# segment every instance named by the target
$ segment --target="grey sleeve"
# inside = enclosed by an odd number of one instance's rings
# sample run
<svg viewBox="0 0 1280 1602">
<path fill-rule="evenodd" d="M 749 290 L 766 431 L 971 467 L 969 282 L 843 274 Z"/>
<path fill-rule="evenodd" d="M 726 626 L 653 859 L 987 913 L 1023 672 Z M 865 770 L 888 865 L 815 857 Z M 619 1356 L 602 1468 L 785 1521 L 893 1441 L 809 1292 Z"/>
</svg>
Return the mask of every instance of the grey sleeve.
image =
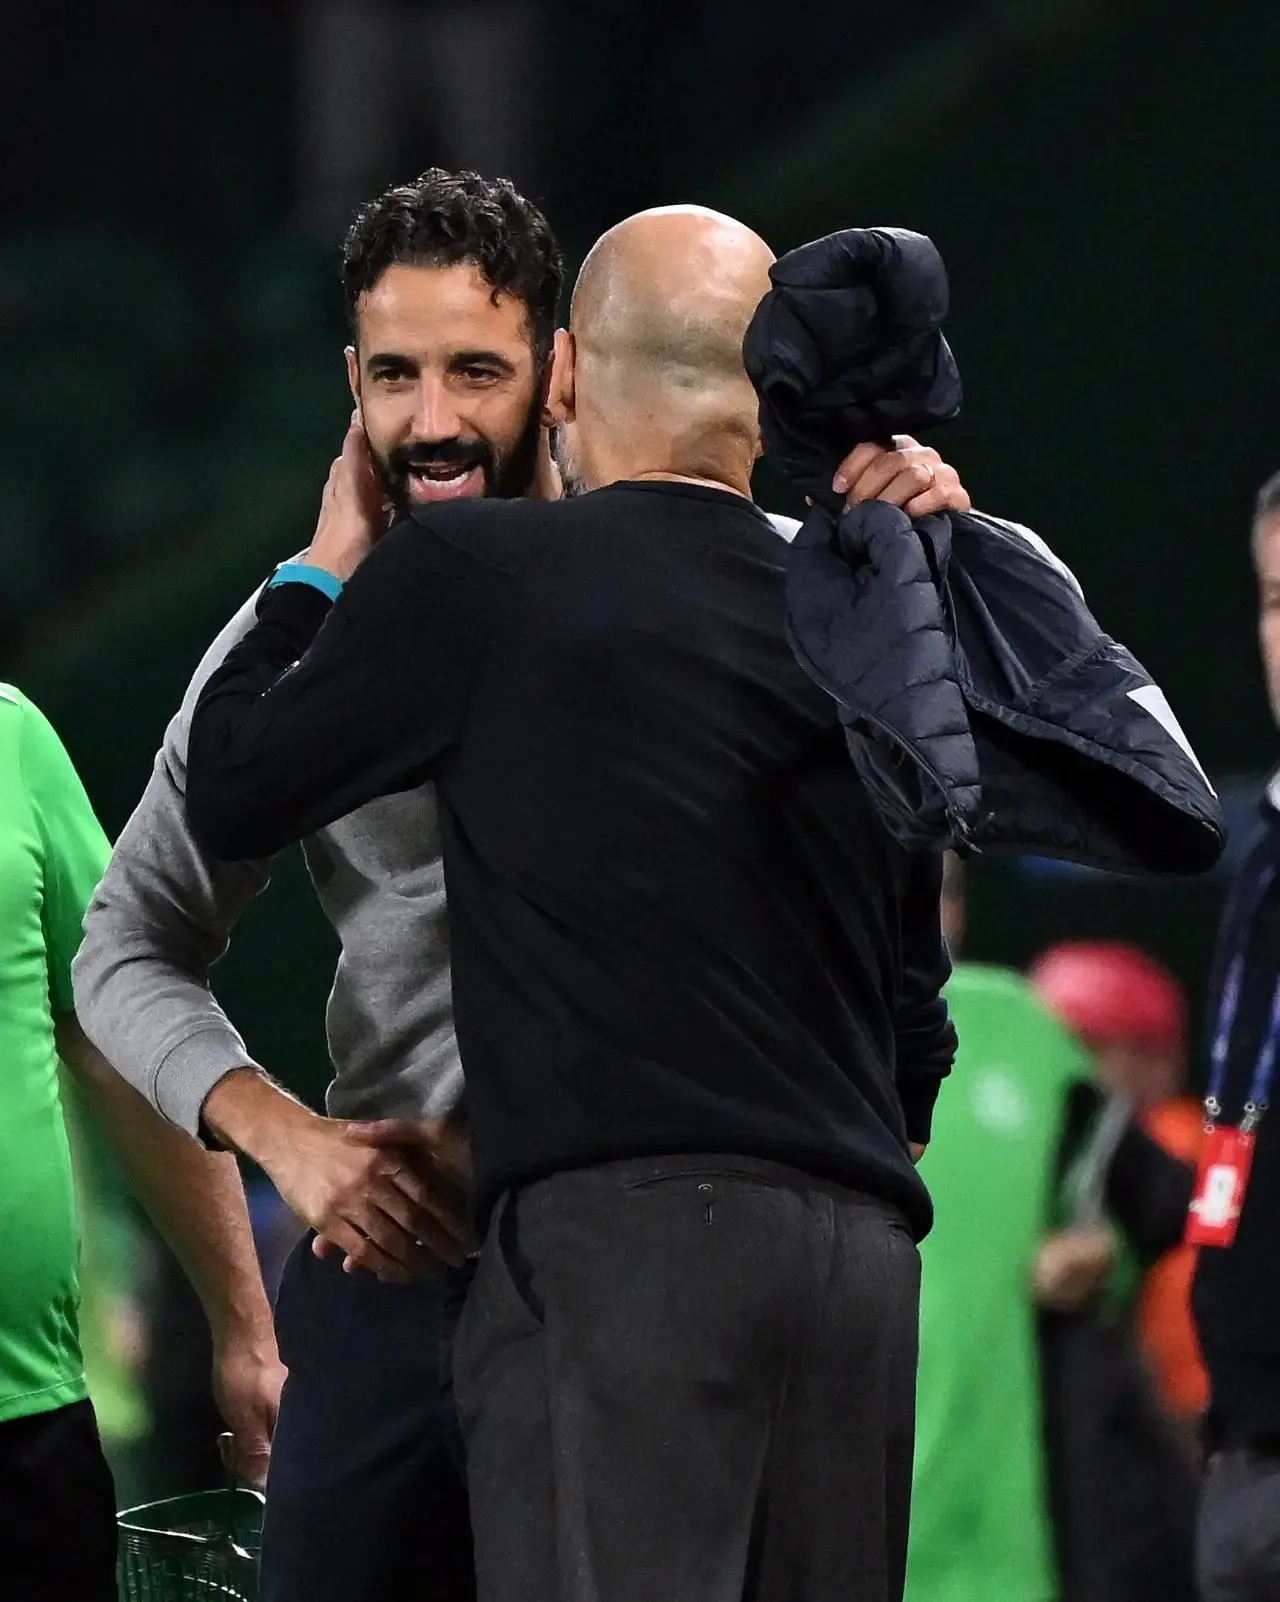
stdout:
<svg viewBox="0 0 1280 1602">
<path fill-rule="evenodd" d="M 204 853 L 188 829 L 184 798 L 188 723 L 203 684 L 254 621 L 255 594 L 223 630 L 198 666 L 180 709 L 168 727 L 145 792 L 122 833 L 85 916 L 83 942 L 72 969 L 76 1010 L 83 1030 L 108 1060 L 170 1122 L 197 1136 L 202 1103 L 216 1082 L 234 1068 L 254 1065 L 243 1040 L 211 993 L 209 972 L 227 948 L 233 926 L 270 876 L 267 862 L 218 863 Z"/>
</svg>

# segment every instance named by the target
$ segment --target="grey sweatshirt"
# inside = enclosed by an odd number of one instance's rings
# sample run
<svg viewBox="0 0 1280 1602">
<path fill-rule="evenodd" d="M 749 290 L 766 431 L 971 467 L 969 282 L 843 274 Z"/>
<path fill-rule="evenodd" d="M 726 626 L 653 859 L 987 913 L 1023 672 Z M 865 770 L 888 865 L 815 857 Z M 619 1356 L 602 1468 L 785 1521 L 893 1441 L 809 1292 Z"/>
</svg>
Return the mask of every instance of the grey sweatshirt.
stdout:
<svg viewBox="0 0 1280 1602">
<path fill-rule="evenodd" d="M 82 1028 L 108 1060 L 170 1121 L 196 1135 L 203 1101 L 219 1079 L 234 1068 L 258 1065 L 210 990 L 210 970 L 227 949 L 235 923 L 269 878 L 270 862 L 221 864 L 206 856 L 187 828 L 184 795 L 188 723 L 204 683 L 255 621 L 256 593 L 222 630 L 202 660 L 168 729 L 144 794 L 121 835 L 85 918 L 85 939 L 73 966 L 74 1001 Z M 430 786 L 369 804 L 303 841 L 304 858 L 321 906 L 340 939 L 341 951 L 326 1014 L 328 1045 L 335 1074 L 326 1098 L 330 1115 L 357 1118 L 435 1116 L 456 1107 L 464 1088 L 452 1018 L 448 928 L 435 792 Z M 785 539 L 793 538 L 799 524 L 776 515 L 772 521 Z"/>
</svg>

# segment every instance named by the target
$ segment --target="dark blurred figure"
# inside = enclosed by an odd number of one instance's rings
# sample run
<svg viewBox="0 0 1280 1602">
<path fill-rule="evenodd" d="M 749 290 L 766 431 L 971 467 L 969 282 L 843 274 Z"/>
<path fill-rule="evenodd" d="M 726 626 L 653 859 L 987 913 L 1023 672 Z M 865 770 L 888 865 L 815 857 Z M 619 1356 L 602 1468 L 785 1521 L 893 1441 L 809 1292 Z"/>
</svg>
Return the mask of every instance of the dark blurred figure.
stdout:
<svg viewBox="0 0 1280 1602">
<path fill-rule="evenodd" d="M 1276 1244 L 1280 1223 L 1280 1130 L 1274 1117 L 1264 1117 L 1272 1086 L 1280 1018 L 1280 782 L 1279 773 L 1267 785 L 1261 822 L 1224 911 L 1210 995 L 1211 1045 L 1205 1150 L 1189 1236 L 1203 1241 L 1195 1277 L 1194 1308 L 1211 1384 L 1206 1443 L 1211 1453 L 1201 1509 L 1199 1567 L 1204 1602 L 1268 1602 L 1280 1596 L 1280 1286 Z M 1253 553 L 1259 588 L 1261 649 L 1272 711 L 1280 722 L 1280 478 L 1279 473 L 1264 484 L 1257 501 L 1253 530 Z"/>
<path fill-rule="evenodd" d="M 1056 945 L 1036 961 L 1030 977 L 1044 1000 L 1090 1051 L 1097 1079 L 1169 1155 L 1193 1168 L 1199 1158 L 1203 1131 L 1202 1111 L 1185 1092 L 1187 1005 L 1181 987 L 1173 975 L 1147 953 L 1117 942 L 1081 942 Z M 1190 1300 L 1197 1250 L 1181 1241 L 1156 1261 L 1142 1283 L 1135 1311 L 1137 1338 L 1161 1401 L 1190 1444 L 1194 1442 L 1208 1402 L 1208 1383 L 1191 1314 Z"/>
<path fill-rule="evenodd" d="M 1104 1062 L 1091 1064 L 1098 1084 L 1081 1092 L 1077 1113 L 1083 1133 L 1066 1177 L 1070 1223 L 1064 1237 L 1114 1221 L 1123 1232 L 1122 1250 L 1101 1294 L 1070 1310 L 1053 1294 L 1053 1242 L 1037 1266 L 1048 1431 L 1057 1445 L 1052 1464 L 1065 1595 L 1073 1602 L 1127 1602 L 1131 1598 L 1193 1599 L 1196 1476 L 1186 1448 L 1158 1397 L 1137 1342 L 1133 1285 L 1179 1243 L 1194 1171 L 1153 1139 L 1137 1115 L 1135 1089 L 1144 1101 L 1166 1086 L 1155 1066 L 1170 1043 L 1166 1019 L 1155 1027 L 1162 1000 L 1130 970 L 1119 988 L 1129 999 L 1126 1019 L 1106 961 L 1085 965 L 1076 958 L 1050 951 L 1030 971 L 1043 999 L 1086 1046 L 1105 1041 Z"/>
</svg>

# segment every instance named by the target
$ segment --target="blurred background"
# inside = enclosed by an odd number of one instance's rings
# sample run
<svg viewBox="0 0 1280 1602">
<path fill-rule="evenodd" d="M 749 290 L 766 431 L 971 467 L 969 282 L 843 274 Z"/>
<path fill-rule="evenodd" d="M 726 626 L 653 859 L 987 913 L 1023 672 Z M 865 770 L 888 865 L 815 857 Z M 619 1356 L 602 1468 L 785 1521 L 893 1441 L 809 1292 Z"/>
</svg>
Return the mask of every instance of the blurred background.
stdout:
<svg viewBox="0 0 1280 1602">
<path fill-rule="evenodd" d="M 154 751 L 203 648 L 271 564 L 304 545 L 348 413 L 336 247 L 355 205 L 432 163 L 506 174 L 545 206 L 574 265 L 599 231 L 639 206 L 690 199 L 734 212 L 782 250 L 844 225 L 894 223 L 930 233 L 949 264 L 954 308 L 948 328 L 968 391 L 962 419 L 933 441 L 959 468 L 978 505 L 1033 525 L 1076 570 L 1097 614 L 1160 679 L 1229 809 L 1237 851 L 1276 747 L 1257 662 L 1248 530 L 1254 491 L 1280 464 L 1275 368 L 1280 332 L 1276 87 L 1280 11 L 1271 0 L 788 0 L 653 0 L 641 7 L 601 0 L 112 0 L 48 0 L 6 12 L 0 95 L 9 158 L 0 166 L 0 671 L 40 703 L 62 735 L 109 832 L 118 831 L 141 792 Z M 1051 941 L 1074 934 L 1135 940 L 1170 965 L 1198 1008 L 1224 876 L 1185 886 L 1136 885 L 1007 861 L 972 871 L 969 949 L 1018 967 Z M 328 1077 L 321 1024 L 334 944 L 292 859 L 239 933 L 217 988 L 262 1063 L 312 1099 Z M 773 510 L 795 509 L 764 473 L 759 496 Z"/>
</svg>

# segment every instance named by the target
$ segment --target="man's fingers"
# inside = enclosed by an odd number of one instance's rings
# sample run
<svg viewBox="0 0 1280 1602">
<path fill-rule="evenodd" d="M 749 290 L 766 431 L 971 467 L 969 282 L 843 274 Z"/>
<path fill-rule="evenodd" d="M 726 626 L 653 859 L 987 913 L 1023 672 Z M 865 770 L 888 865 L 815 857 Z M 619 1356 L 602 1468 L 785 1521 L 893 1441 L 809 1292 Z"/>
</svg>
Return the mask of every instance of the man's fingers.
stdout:
<svg viewBox="0 0 1280 1602">
<path fill-rule="evenodd" d="M 385 1119 L 370 1121 L 351 1121 L 346 1124 L 344 1132 L 347 1139 L 353 1143 L 380 1148 L 411 1148 L 424 1144 L 429 1127 L 425 1122 L 406 1119 Z"/>
<path fill-rule="evenodd" d="M 465 1132 L 441 1119 L 419 1121 L 383 1120 L 347 1125 L 347 1138 L 357 1144 L 397 1151 L 405 1156 L 406 1163 L 391 1170 L 386 1177 L 412 1210 L 408 1211 L 380 1189 L 376 1203 L 398 1220 L 415 1238 L 431 1242 L 437 1253 L 450 1263 L 460 1263 L 475 1244 L 468 1203 L 469 1157 Z"/>
<path fill-rule="evenodd" d="M 914 459 L 899 467 L 891 479 L 876 483 L 872 493 L 864 494 L 860 483 L 851 493 L 850 500 L 854 503 L 875 499 L 903 509 L 908 502 L 928 494 L 936 487 L 936 468 L 930 463 Z M 881 477 L 877 463 L 876 479 Z"/>
<path fill-rule="evenodd" d="M 401 1175 L 389 1176 L 390 1183 L 380 1186 L 370 1199 L 372 1205 L 389 1220 L 409 1242 L 422 1242 L 437 1256 L 457 1267 L 464 1259 L 471 1243 L 465 1216 L 442 1201 L 425 1205 L 401 1188 Z M 406 1182 L 418 1188 L 409 1175 Z M 363 1218 L 355 1220 L 363 1226 Z M 379 1244 L 387 1245 L 379 1236 Z"/>
<path fill-rule="evenodd" d="M 849 483 L 847 499 L 848 504 L 856 504 L 868 500 L 885 498 L 884 492 L 913 460 L 911 455 L 904 451 L 888 451 L 881 449 Z"/>
<path fill-rule="evenodd" d="M 464 1179 L 453 1161 L 437 1165 L 432 1154 L 447 1128 L 445 1121 L 379 1120 L 347 1124 L 343 1137 L 351 1144 L 397 1153 L 402 1160 L 370 1174 L 363 1187 L 366 1205 L 376 1207 L 412 1242 L 424 1242 L 438 1258 L 457 1266 L 475 1246 Z M 449 1159 L 466 1146 L 457 1130 L 448 1130 Z M 365 1221 L 362 1211 L 346 1215 L 363 1228 Z M 378 1244 L 398 1256 L 389 1242 L 379 1236 Z"/>
<path fill-rule="evenodd" d="M 348 1273 L 362 1267 L 373 1273 L 381 1282 L 397 1284 L 407 1284 L 412 1276 L 408 1269 L 380 1247 L 376 1240 L 346 1220 L 336 1220 L 326 1226 L 325 1232 L 336 1247 L 344 1253 L 344 1268 Z"/>
<path fill-rule="evenodd" d="M 878 459 L 888 454 L 883 446 L 869 442 L 864 442 L 856 447 L 840 465 L 833 478 L 832 487 L 836 494 L 842 494 L 849 490 Z"/>
<path fill-rule="evenodd" d="M 368 438 L 357 410 L 353 415 L 344 441 L 342 455 L 352 476 L 353 482 L 368 515 L 375 520 L 382 516 L 383 492 L 369 445 Z"/>
<path fill-rule="evenodd" d="M 457 1268 L 465 1262 L 470 1242 L 460 1238 L 460 1231 L 444 1225 L 434 1217 L 415 1210 L 414 1221 L 410 1227 L 412 1234 L 405 1237 L 413 1242 L 405 1253 L 397 1249 L 395 1255 L 415 1274 L 420 1273 L 425 1266 L 437 1267 L 441 1262 Z M 389 1212 L 385 1215 L 396 1230 L 403 1232 L 406 1228 L 400 1217 Z"/>
<path fill-rule="evenodd" d="M 443 1261 L 458 1267 L 466 1258 L 465 1246 L 428 1211 L 415 1206 L 391 1185 L 383 1185 L 349 1221 L 384 1255 L 393 1261 L 411 1278 Z"/>
<path fill-rule="evenodd" d="M 921 445 L 909 435 L 894 436 L 894 450 L 876 446 L 859 446 L 844 463 L 835 481 L 847 489 L 846 505 L 851 506 L 877 499 L 901 508 L 913 518 L 944 512 L 968 512 L 972 505 L 955 469 L 945 462 L 934 448 Z"/>
<path fill-rule="evenodd" d="M 971 501 L 961 482 L 958 471 L 944 462 L 936 471 L 932 485 L 922 494 L 905 503 L 903 509 L 912 519 L 943 512 L 968 512 L 971 508 Z"/>
<path fill-rule="evenodd" d="M 459 1185 L 443 1172 L 437 1171 L 429 1185 L 410 1170 L 402 1169 L 389 1176 L 400 1199 L 393 1215 L 406 1218 L 405 1226 L 419 1239 L 429 1242 L 445 1260 L 457 1266 L 476 1245 L 466 1194 Z M 378 1204 L 392 1211 L 386 1199 L 380 1195 Z"/>
<path fill-rule="evenodd" d="M 384 1195 L 380 1193 L 366 1199 L 360 1207 L 348 1215 L 348 1221 L 387 1257 L 407 1273 L 413 1273 L 417 1268 L 422 1249 L 418 1242 L 424 1238 L 425 1220 L 422 1229 L 408 1228 L 383 1208 Z"/>
<path fill-rule="evenodd" d="M 881 452 L 849 485 L 848 504 L 854 504 L 873 499 L 890 500 L 892 504 L 902 504 L 903 499 L 922 492 L 929 487 L 941 463 L 938 453 L 930 447 L 914 446 L 907 449 Z"/>
<path fill-rule="evenodd" d="M 254 1444 L 244 1443 L 230 1432 L 218 1436 L 218 1447 L 225 1469 L 238 1482 L 260 1491 L 265 1488 L 270 1458 L 270 1444 Z"/>
</svg>

